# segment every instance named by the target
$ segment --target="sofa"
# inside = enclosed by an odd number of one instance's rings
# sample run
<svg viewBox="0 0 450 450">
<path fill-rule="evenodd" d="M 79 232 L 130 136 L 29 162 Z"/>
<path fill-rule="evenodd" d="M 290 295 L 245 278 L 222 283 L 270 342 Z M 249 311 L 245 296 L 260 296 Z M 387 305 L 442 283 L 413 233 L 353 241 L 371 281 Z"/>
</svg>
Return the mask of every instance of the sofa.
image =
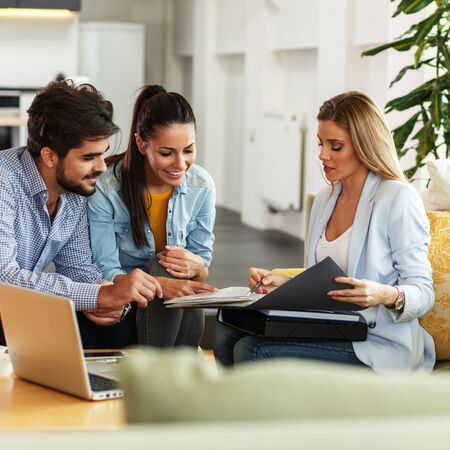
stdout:
<svg viewBox="0 0 450 450">
<path fill-rule="evenodd" d="M 426 211 L 430 222 L 431 240 L 429 251 L 429 257 L 433 271 L 433 285 L 435 293 L 435 304 L 432 310 L 419 320 L 421 324 L 432 336 L 435 343 L 437 363 L 435 369 L 450 368 L 450 212 L 444 211 Z"/>
<path fill-rule="evenodd" d="M 438 450 L 450 448 L 450 374 L 443 372 L 431 376 L 418 375 L 410 376 L 404 375 L 380 376 L 367 369 L 326 363 L 291 360 L 267 361 L 241 365 L 234 369 L 226 369 L 216 366 L 191 349 L 178 349 L 174 351 L 150 350 L 133 355 L 122 363 L 122 379 L 126 394 L 125 403 L 128 426 L 121 430 L 109 431 L 4 433 L 0 435 L 0 448 L 19 450 L 23 449 L 70 450 L 107 448 L 112 449 L 234 449 L 346 449 L 385 450 L 405 448 L 409 450 L 430 448 Z"/>
</svg>

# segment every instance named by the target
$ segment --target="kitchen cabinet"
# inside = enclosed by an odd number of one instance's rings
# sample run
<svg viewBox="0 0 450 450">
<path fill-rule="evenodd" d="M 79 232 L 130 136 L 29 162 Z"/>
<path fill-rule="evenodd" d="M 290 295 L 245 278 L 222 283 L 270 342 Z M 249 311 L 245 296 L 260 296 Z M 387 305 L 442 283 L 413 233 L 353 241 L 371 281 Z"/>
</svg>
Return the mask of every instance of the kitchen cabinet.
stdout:
<svg viewBox="0 0 450 450">
<path fill-rule="evenodd" d="M 66 9 L 74 11 L 79 11 L 81 8 L 81 0 L 0 0 L 0 8 L 18 8 L 41 9 Z"/>
</svg>

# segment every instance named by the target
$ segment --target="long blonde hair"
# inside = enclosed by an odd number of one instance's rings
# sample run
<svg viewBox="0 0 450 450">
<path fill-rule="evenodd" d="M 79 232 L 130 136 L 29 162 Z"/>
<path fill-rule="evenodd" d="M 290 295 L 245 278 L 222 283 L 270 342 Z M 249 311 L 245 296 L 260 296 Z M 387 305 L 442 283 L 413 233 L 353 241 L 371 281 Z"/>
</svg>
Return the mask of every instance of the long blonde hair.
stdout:
<svg viewBox="0 0 450 450">
<path fill-rule="evenodd" d="M 381 112 L 375 102 L 365 94 L 355 91 L 351 91 L 336 96 L 324 102 L 320 108 L 317 116 L 317 120 L 332 120 L 337 125 L 347 131 L 351 139 L 354 150 L 361 163 L 383 179 L 395 180 L 407 182 L 402 170 L 401 170 L 393 139 L 385 120 Z"/>
</svg>

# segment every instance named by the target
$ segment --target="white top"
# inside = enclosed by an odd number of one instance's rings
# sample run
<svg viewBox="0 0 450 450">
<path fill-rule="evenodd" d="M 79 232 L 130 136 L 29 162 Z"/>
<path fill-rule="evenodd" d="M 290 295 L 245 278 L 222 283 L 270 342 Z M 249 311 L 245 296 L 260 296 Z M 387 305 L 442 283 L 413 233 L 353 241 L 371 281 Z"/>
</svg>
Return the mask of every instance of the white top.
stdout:
<svg viewBox="0 0 450 450">
<path fill-rule="evenodd" d="M 331 257 L 344 272 L 348 273 L 348 250 L 351 233 L 353 225 L 333 241 L 328 241 L 325 236 L 325 230 L 319 240 L 316 249 L 316 259 L 318 263 L 327 257 Z"/>
</svg>

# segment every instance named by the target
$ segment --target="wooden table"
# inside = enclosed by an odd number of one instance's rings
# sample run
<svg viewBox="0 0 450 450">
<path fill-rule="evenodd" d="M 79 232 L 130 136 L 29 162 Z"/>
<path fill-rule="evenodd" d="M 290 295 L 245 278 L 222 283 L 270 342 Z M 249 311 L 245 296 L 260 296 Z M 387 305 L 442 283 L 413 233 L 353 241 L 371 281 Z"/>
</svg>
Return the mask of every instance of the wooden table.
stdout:
<svg viewBox="0 0 450 450">
<path fill-rule="evenodd" d="M 125 421 L 123 407 L 123 400 L 119 399 L 99 401 L 88 401 L 19 379 L 14 375 L 0 378 L 0 430 L 5 430 L 86 429 L 116 429 L 125 426 Z"/>
<path fill-rule="evenodd" d="M 19 379 L 14 375 L 0 377 L 0 431 L 9 430 L 45 430 L 82 429 L 86 430 L 93 429 L 117 429 L 125 426 L 125 420 L 122 399 L 118 399 L 99 401 L 88 401 Z"/>
<path fill-rule="evenodd" d="M 20 379 L 13 374 L 6 376 L 0 376 L 0 431 L 15 430 L 102 430 L 125 428 L 126 423 L 123 403 L 123 399 L 117 399 L 97 401 L 88 401 Z M 211 351 L 204 351 L 205 357 L 214 364 L 214 357 Z"/>
</svg>

